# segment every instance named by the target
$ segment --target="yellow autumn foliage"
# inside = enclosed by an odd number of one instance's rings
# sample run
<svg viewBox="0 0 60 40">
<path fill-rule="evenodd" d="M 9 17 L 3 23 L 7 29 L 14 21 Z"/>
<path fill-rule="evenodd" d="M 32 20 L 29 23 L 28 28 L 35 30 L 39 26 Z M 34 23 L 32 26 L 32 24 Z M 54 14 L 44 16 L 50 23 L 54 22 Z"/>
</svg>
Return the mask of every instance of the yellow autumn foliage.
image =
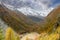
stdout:
<svg viewBox="0 0 60 40">
<path fill-rule="evenodd" d="M 14 32 L 9 26 L 6 30 L 5 40 L 15 40 L 15 37 Z"/>
<path fill-rule="evenodd" d="M 59 38 L 59 34 L 57 34 L 51 33 L 53 34 L 48 34 L 43 36 L 43 35 L 38 37 L 37 40 L 58 40 Z"/>
<path fill-rule="evenodd" d="M 56 32 L 60 33 L 60 26 L 56 29 L 55 33 Z"/>
<path fill-rule="evenodd" d="M 16 40 L 20 40 L 20 35 L 17 34 L 16 36 Z"/>
<path fill-rule="evenodd" d="M 51 32 L 50 34 L 48 33 L 41 33 L 39 37 L 36 38 L 36 40 L 60 40 L 60 26 L 54 31 L 56 32 Z M 28 36 L 26 39 L 27 40 L 29 40 Z M 33 38 L 34 38 L 34 37 L 33 36 Z"/>
</svg>

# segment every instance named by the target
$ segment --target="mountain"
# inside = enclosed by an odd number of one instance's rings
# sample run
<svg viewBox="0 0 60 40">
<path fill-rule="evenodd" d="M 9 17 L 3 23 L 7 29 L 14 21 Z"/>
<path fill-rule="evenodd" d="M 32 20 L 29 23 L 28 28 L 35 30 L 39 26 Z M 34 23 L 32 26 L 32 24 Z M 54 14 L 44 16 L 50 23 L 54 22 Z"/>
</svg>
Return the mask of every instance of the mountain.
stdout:
<svg viewBox="0 0 60 40">
<path fill-rule="evenodd" d="M 56 7 L 53 11 L 50 12 L 46 18 L 50 20 L 49 21 L 56 23 L 58 20 L 59 17 L 60 19 L 60 6 Z"/>
<path fill-rule="evenodd" d="M 44 16 L 45 18 L 51 10 L 52 11 L 53 8 L 45 8 L 45 6 L 43 6 L 43 4 L 38 0 L 17 0 L 19 1 L 15 0 L 3 0 L 0 2 L 4 3 L 4 4 L 8 9 L 15 10 L 22 12 L 22 14 L 26 15 L 28 17 L 34 21 L 35 22 L 40 22 L 44 20 Z"/>
<path fill-rule="evenodd" d="M 53 9 L 54 8 L 50 8 L 46 10 L 44 9 L 39 10 L 31 8 L 32 7 L 20 7 L 22 8 L 17 8 L 18 11 L 20 11 L 25 15 L 37 16 L 37 17 L 41 16 L 46 17 L 50 11 L 51 12 Z"/>
<path fill-rule="evenodd" d="M 34 18 L 36 20 L 37 19 L 41 20 L 38 18 L 36 17 L 38 16 L 32 16 L 34 17 L 30 16 L 28 17 L 21 12 L 16 10 L 11 10 L 7 8 L 4 4 L 0 4 L 0 17 L 7 25 L 11 27 L 18 33 L 23 34 L 21 33 L 32 32 L 39 32 L 37 33 L 46 32 L 44 31 L 49 32 L 57 28 L 60 24 L 60 6 L 55 9 L 52 11 L 51 11 L 49 15 L 42 19 L 44 20 L 39 23 L 37 23 L 32 20 L 30 20 Z M 39 17 L 40 17 L 40 16 L 39 15 Z M 30 17 L 30 18 L 29 19 L 29 17 Z"/>
<path fill-rule="evenodd" d="M 27 7 L 28 8 L 25 8 L 21 9 L 23 8 L 19 9 L 18 7 L 17 11 L 19 11 L 23 13 L 25 15 L 31 19 L 36 22 L 39 22 L 44 20 L 44 17 L 40 15 L 42 14 L 40 13 L 39 12 Z"/>
<path fill-rule="evenodd" d="M 13 11 L 5 7 L 4 4 L 0 4 L 0 18 L 9 26 L 13 28 L 16 32 L 21 33 L 30 32 L 34 31 L 39 30 L 35 28 L 39 28 L 37 23 L 34 22 L 26 16 L 20 12 L 16 11 Z M 35 30 L 35 29 L 36 29 L 37 30 Z M 37 31 L 37 32 L 38 32 L 39 31 Z"/>
<path fill-rule="evenodd" d="M 39 12 L 29 8 L 26 9 L 26 8 L 21 9 L 23 8 L 18 9 L 20 8 L 14 8 L 14 6 L 9 5 L 4 3 L 4 4 L 8 9 L 13 10 L 20 12 L 22 12 L 22 14 L 23 14 L 30 18 L 31 19 L 35 22 L 39 22 L 45 19 L 44 18 L 44 17 L 40 15 L 40 13 Z M 24 10 L 24 11 L 23 12 L 23 10 Z M 27 12 L 27 10 L 28 10 L 28 11 Z M 32 13 L 32 11 L 33 11 L 33 12 Z M 37 13 L 38 13 L 38 14 L 37 15 Z"/>
<path fill-rule="evenodd" d="M 47 24 L 46 22 L 46 27 L 48 27 L 49 31 L 54 30 L 58 28 L 59 25 L 60 27 L 60 6 L 57 6 L 54 10 L 50 12 L 46 18 Z"/>
<path fill-rule="evenodd" d="M 15 0 L 2 0 L 3 3 L 7 5 L 5 6 L 10 5 L 7 7 L 11 6 L 10 7 L 12 6 L 13 8 L 11 9 L 15 9 L 19 11 L 23 12 L 24 15 L 28 15 L 37 16 L 45 16 L 43 17 L 47 16 L 50 11 L 52 11 L 53 8 L 52 7 L 46 8 L 43 3 L 40 2 L 40 0 L 17 0 L 19 1 Z"/>
</svg>

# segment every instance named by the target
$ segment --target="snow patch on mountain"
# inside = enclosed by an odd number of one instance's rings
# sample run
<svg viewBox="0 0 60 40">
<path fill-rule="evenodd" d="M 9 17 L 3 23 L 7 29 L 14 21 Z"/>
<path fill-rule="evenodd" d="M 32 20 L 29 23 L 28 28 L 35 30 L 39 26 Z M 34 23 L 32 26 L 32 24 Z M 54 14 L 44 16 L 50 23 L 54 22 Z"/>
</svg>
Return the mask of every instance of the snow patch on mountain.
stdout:
<svg viewBox="0 0 60 40">
<path fill-rule="evenodd" d="M 39 11 L 32 9 L 29 7 L 24 7 L 20 8 L 17 8 L 17 10 L 22 12 L 23 14 L 27 15 L 38 16 L 47 16 L 53 9 L 54 8 L 50 8 L 45 10 L 39 10 Z"/>
<path fill-rule="evenodd" d="M 10 5 L 4 3 L 4 4 L 8 9 L 13 10 L 15 9 L 14 6 Z"/>
<path fill-rule="evenodd" d="M 25 15 L 29 15 L 38 17 L 41 16 L 45 17 L 46 16 L 55 8 L 51 8 L 53 7 L 47 9 L 47 7 L 45 10 L 43 6 L 41 9 L 42 10 L 37 10 L 30 8 L 32 7 L 29 7 L 25 6 L 27 7 L 15 8 L 14 6 L 7 4 L 4 3 L 5 6 L 9 9 L 13 10 L 17 10 L 21 12 Z"/>
</svg>

